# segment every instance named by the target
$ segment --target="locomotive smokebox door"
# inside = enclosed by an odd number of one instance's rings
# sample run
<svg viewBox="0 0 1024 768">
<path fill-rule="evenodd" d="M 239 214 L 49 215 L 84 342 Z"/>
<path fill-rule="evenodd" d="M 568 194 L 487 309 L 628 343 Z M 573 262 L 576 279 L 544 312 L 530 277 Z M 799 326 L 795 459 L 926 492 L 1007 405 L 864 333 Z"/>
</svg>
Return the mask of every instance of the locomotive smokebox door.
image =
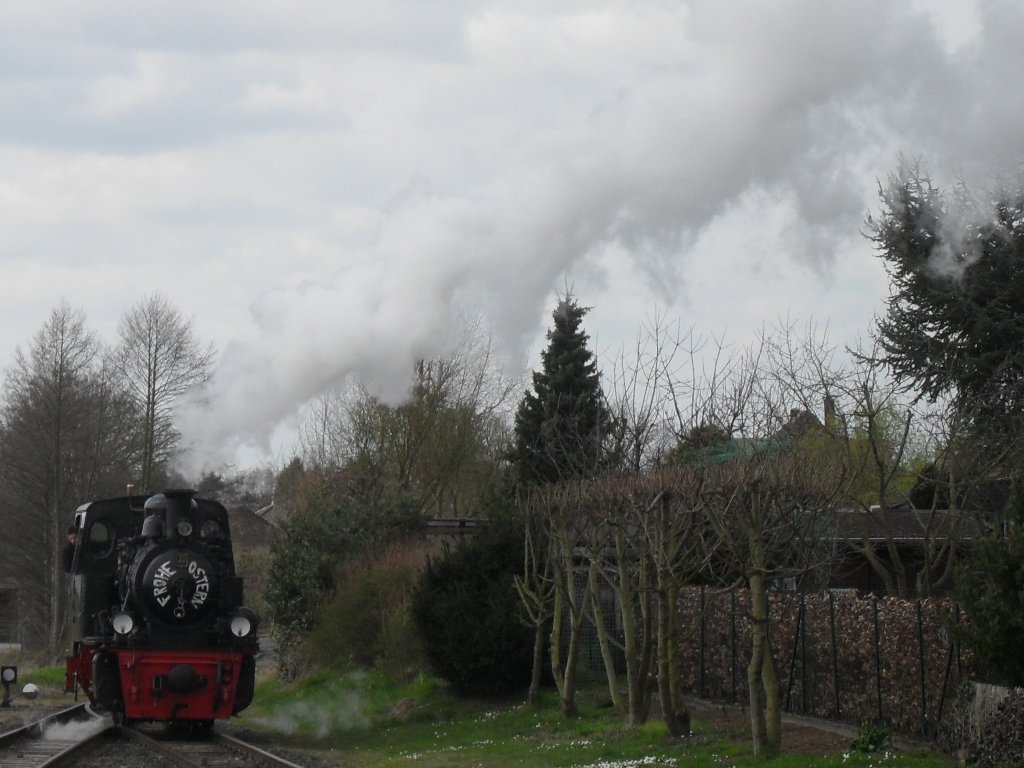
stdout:
<svg viewBox="0 0 1024 768">
<path fill-rule="evenodd" d="M 212 587 L 211 574 L 215 573 L 213 566 L 207 557 L 200 553 L 183 549 L 168 550 L 162 549 L 154 552 L 151 560 L 144 568 L 138 587 L 145 603 L 155 616 L 168 625 L 181 627 L 194 625 L 202 619 L 206 618 L 216 605 L 216 600 L 211 597 Z"/>
</svg>

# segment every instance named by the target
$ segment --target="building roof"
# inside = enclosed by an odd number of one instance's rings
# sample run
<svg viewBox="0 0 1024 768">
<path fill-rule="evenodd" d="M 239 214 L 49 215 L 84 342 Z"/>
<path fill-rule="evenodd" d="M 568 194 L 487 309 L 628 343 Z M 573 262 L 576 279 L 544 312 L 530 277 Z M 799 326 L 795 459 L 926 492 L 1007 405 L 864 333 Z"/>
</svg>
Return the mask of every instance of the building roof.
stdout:
<svg viewBox="0 0 1024 768">
<path fill-rule="evenodd" d="M 975 539 L 982 533 L 977 517 L 973 514 L 943 510 L 919 510 L 904 502 L 885 507 L 875 506 L 868 510 L 844 508 L 832 511 L 835 539 L 866 539 L 870 541 L 918 542 L 928 538 L 946 538 L 952 534 L 962 539 Z"/>
</svg>

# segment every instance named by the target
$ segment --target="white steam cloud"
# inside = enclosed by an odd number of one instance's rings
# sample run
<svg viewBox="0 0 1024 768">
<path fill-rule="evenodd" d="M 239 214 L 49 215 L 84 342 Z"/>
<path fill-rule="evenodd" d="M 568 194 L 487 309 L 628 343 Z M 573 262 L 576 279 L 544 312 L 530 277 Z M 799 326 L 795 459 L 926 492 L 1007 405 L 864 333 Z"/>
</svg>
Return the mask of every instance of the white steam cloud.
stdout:
<svg viewBox="0 0 1024 768">
<path fill-rule="evenodd" d="M 510 105 L 495 110 L 510 123 L 503 143 L 467 154 L 477 172 L 456 178 L 437 169 L 438 181 L 420 174 L 380 210 L 375 238 L 330 279 L 265 294 L 253 306 L 257 338 L 228 348 L 216 380 L 207 393 L 211 409 L 188 427 L 197 444 L 232 449 L 240 442 L 265 444 L 272 429 L 309 398 L 352 374 L 386 397 L 401 394 L 414 357 L 441 353 L 462 308 L 484 309 L 500 341 L 520 359 L 548 315 L 545 303 L 563 278 L 587 272 L 608 248 L 626 255 L 632 271 L 647 276 L 652 300 L 667 302 L 686 285 L 688 251 L 720 217 L 743 207 L 754 193 L 792 216 L 785 245 L 826 274 L 836 249 L 858 234 L 880 172 L 902 147 L 936 158 L 939 174 L 972 130 L 949 101 L 965 104 L 982 97 L 980 77 L 998 73 L 996 55 L 958 39 L 923 13 L 879 0 L 862 4 L 813 1 L 731 6 L 714 3 L 579 6 L 550 16 L 539 5 L 494 6 L 468 17 L 464 30 L 469 60 L 509 94 Z M 1024 21 L 1010 6 L 995 4 L 982 8 L 978 33 L 988 46 L 1005 16 Z M 459 71 L 468 89 L 482 89 L 486 82 Z M 982 166 L 1005 158 L 974 152 Z M 520 123 L 507 111 L 517 107 L 531 118 Z M 981 111 L 1002 108 L 982 100 Z"/>
<path fill-rule="evenodd" d="M 322 698 L 315 701 L 296 701 L 275 707 L 270 714 L 252 719 L 256 723 L 282 733 L 309 735 L 321 740 L 332 733 L 367 729 L 370 725 L 370 721 L 364 711 L 365 703 L 357 691 L 338 689 L 327 698 Z"/>
<path fill-rule="evenodd" d="M 41 735 L 41 739 L 49 741 L 62 741 L 75 742 L 82 741 L 91 737 L 110 727 L 110 722 L 105 718 L 98 717 L 90 720 L 79 720 L 62 723 L 53 723 L 46 726 Z"/>
</svg>

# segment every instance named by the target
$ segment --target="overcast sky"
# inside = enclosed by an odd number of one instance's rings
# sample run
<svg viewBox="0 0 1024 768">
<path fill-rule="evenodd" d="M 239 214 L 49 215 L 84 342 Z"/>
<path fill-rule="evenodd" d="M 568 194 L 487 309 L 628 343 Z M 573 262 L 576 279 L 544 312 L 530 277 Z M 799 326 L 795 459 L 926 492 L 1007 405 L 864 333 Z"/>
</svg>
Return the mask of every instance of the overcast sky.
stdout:
<svg viewBox="0 0 1024 768">
<path fill-rule="evenodd" d="M 221 363 L 199 441 L 221 459 L 286 433 L 298 405 L 350 372 L 385 390 L 407 374 L 412 358 L 440 352 L 464 310 L 482 310 L 514 366 L 535 363 L 558 291 L 570 284 L 582 303 L 595 307 L 585 322 L 599 352 L 612 355 L 654 310 L 703 331 L 743 341 L 756 328 L 783 315 L 828 324 L 839 341 L 867 330 L 887 291 L 885 276 L 862 233 L 865 214 L 878 209 L 877 187 L 905 156 L 919 161 L 943 185 L 959 177 L 979 186 L 1019 168 L 1024 130 L 1024 11 L 1018 2 L 852 0 L 539 2 L 283 0 L 153 3 L 7 0 L 0 9 L 0 364 L 6 367 L 62 298 L 83 309 L 91 326 L 111 341 L 121 312 L 155 290 L 165 294 L 221 352 Z"/>
</svg>

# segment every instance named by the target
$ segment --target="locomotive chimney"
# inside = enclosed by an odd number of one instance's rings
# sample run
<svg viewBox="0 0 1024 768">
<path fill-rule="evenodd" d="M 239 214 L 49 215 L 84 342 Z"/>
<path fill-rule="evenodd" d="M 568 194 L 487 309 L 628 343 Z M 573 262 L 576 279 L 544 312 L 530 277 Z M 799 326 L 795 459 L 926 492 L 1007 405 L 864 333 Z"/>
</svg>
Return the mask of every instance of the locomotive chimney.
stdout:
<svg viewBox="0 0 1024 768">
<path fill-rule="evenodd" d="M 164 494 L 166 501 L 166 523 L 165 528 L 167 539 L 174 539 L 178 538 L 178 521 L 189 518 L 192 500 L 195 493 L 193 490 L 166 490 Z"/>
</svg>

